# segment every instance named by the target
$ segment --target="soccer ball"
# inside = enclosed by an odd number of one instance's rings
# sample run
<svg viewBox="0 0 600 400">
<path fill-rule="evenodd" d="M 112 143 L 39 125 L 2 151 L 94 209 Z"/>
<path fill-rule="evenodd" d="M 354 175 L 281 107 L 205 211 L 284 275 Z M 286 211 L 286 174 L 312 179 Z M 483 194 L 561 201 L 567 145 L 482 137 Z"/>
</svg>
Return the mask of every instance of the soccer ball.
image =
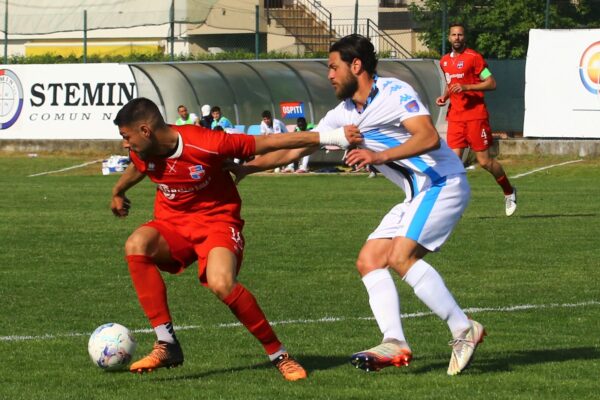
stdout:
<svg viewBox="0 0 600 400">
<path fill-rule="evenodd" d="M 90 337 L 88 344 L 88 352 L 93 362 L 99 367 L 105 370 L 116 370 L 125 367 L 131 360 L 136 348 L 137 344 L 129 329 L 117 323 L 108 323 L 100 326 L 94 331 Z"/>
</svg>

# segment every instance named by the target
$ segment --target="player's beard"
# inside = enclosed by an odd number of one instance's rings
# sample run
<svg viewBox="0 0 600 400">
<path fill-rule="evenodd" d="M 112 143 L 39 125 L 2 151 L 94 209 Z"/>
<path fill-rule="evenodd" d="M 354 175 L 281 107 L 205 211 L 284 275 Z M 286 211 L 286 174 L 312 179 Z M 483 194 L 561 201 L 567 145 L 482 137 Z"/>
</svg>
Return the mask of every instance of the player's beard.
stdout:
<svg viewBox="0 0 600 400">
<path fill-rule="evenodd" d="M 357 78 L 353 75 L 349 74 L 345 80 L 341 81 L 336 92 L 336 97 L 340 100 L 344 100 L 350 98 L 352 98 L 358 89 L 358 82 Z"/>
<path fill-rule="evenodd" d="M 453 51 L 457 52 L 461 53 L 460 52 L 464 51 L 465 47 L 466 47 L 465 44 L 465 41 L 455 42 L 452 43 L 452 47 Z"/>
</svg>

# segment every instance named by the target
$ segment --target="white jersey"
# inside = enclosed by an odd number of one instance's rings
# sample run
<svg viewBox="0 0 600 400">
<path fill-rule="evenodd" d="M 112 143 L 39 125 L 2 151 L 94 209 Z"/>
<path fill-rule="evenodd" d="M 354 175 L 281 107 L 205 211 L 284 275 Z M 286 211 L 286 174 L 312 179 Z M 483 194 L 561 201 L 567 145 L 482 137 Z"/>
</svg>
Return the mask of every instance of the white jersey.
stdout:
<svg viewBox="0 0 600 400">
<path fill-rule="evenodd" d="M 360 113 L 351 99 L 344 100 L 334 109 L 328 112 L 315 129 L 315 131 L 328 131 L 351 124 L 358 126 L 364 138 L 364 142 L 359 147 L 378 152 L 401 145 L 408 140 L 411 136 L 401 122 L 413 117 L 430 114 L 414 89 L 407 83 L 395 78 L 386 78 L 376 77 L 375 82 L 365 108 Z M 375 166 L 384 176 L 401 188 L 406 194 L 407 200 L 411 200 L 426 188 L 448 176 L 465 172 L 462 162 L 449 148 L 444 140 L 440 140 L 440 148 L 421 155 L 395 161 L 382 165 Z"/>
<path fill-rule="evenodd" d="M 273 125 L 274 126 L 270 127 L 263 121 L 261 122 L 260 127 L 261 133 L 266 135 L 270 134 L 279 133 L 287 133 L 288 131 L 286 125 L 281 121 L 277 119 L 272 119 Z"/>
</svg>

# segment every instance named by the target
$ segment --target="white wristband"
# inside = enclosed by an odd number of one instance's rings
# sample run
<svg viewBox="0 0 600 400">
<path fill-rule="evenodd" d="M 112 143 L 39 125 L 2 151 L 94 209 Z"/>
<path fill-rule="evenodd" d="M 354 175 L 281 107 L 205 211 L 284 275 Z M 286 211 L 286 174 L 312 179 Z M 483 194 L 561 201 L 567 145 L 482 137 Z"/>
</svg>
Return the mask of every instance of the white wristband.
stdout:
<svg viewBox="0 0 600 400">
<path fill-rule="evenodd" d="M 345 128 L 341 127 L 334 130 L 326 132 L 319 132 L 320 138 L 320 145 L 334 145 L 343 148 L 347 148 L 350 144 L 346 138 L 344 129 Z"/>
</svg>

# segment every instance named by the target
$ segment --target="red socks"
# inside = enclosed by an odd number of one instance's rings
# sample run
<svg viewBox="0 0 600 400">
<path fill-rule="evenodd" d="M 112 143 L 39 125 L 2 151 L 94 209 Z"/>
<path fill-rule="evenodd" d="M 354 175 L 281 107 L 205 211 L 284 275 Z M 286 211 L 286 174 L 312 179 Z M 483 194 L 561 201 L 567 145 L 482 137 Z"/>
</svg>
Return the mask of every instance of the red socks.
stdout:
<svg viewBox="0 0 600 400">
<path fill-rule="evenodd" d="M 253 295 L 241 284 L 238 283 L 227 297 L 223 301 L 231 310 L 238 319 L 248 330 L 252 334 L 260 341 L 268 354 L 272 354 L 278 351 L 282 345 L 278 339 Z"/>
<path fill-rule="evenodd" d="M 496 179 L 496 181 L 501 187 L 503 191 L 506 196 L 510 195 L 513 193 L 513 189 L 509 181 L 507 176 L 505 174 L 499 178 Z"/>
<path fill-rule="evenodd" d="M 171 318 L 167 301 L 167 290 L 158 268 L 150 256 L 139 255 L 127 255 L 126 259 L 128 263 L 130 274 L 141 306 L 153 327 L 170 322 Z M 272 354 L 280 350 L 282 344 L 278 339 L 253 295 L 242 285 L 238 283 L 231 292 L 223 301 L 238 319 L 261 343 L 268 354 Z"/>
<path fill-rule="evenodd" d="M 128 255 L 126 258 L 134 287 L 137 293 L 140 304 L 151 324 L 154 327 L 171 321 L 167 300 L 167 290 L 158 268 L 151 257 L 143 255 Z"/>
</svg>

